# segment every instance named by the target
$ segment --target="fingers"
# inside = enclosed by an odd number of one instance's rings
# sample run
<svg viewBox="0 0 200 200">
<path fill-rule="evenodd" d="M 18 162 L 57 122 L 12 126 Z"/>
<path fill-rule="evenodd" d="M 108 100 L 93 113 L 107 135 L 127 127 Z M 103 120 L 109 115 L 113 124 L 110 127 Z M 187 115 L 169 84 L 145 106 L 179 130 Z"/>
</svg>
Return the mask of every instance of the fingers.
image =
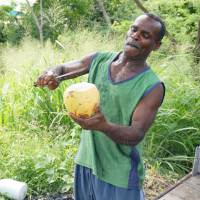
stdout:
<svg viewBox="0 0 200 200">
<path fill-rule="evenodd" d="M 100 113 L 101 112 L 100 107 L 98 104 L 95 108 L 95 113 Z"/>
<path fill-rule="evenodd" d="M 98 116 L 95 115 L 89 118 L 84 118 L 78 117 L 72 113 L 67 114 L 77 123 L 83 128 L 85 128 L 89 126 L 97 121 L 98 121 Z"/>
<path fill-rule="evenodd" d="M 69 115 L 74 121 L 75 122 L 80 125 L 83 129 L 90 130 L 101 130 L 101 129 L 107 122 L 105 118 L 101 112 L 98 112 L 97 114 L 89 118 L 84 118 L 78 117 L 74 114 L 73 113 L 69 113 Z"/>
<path fill-rule="evenodd" d="M 52 90 L 56 89 L 59 85 L 59 82 L 56 80 L 52 80 L 48 81 L 47 85 L 48 83 L 48 87 L 51 91 Z"/>
<path fill-rule="evenodd" d="M 35 83 L 36 86 L 38 86 L 42 87 L 46 85 L 46 81 L 45 78 L 46 74 L 47 73 L 43 74 L 40 76 L 39 77 Z"/>
<path fill-rule="evenodd" d="M 78 117 L 77 117 L 72 113 L 67 114 L 75 121 L 73 122 L 75 122 L 81 126 L 83 128 L 84 128 L 85 120 L 86 119 L 82 119 Z"/>
<path fill-rule="evenodd" d="M 49 71 L 47 72 L 46 72 L 43 74 L 37 79 L 36 83 L 33 84 L 36 86 L 42 87 L 46 86 L 51 90 L 53 90 L 57 88 L 59 84 L 59 82 L 56 78 L 56 75 L 52 73 L 54 72 Z"/>
<path fill-rule="evenodd" d="M 79 123 L 83 122 L 85 119 L 80 118 L 73 114 L 74 113 L 70 113 L 68 114 L 75 122 Z"/>
<path fill-rule="evenodd" d="M 90 119 L 93 119 L 93 117 L 87 118 L 78 117 L 74 114 L 72 113 L 67 114 L 76 122 L 79 124 L 83 125 L 83 124 L 88 123 L 92 120 Z"/>
</svg>

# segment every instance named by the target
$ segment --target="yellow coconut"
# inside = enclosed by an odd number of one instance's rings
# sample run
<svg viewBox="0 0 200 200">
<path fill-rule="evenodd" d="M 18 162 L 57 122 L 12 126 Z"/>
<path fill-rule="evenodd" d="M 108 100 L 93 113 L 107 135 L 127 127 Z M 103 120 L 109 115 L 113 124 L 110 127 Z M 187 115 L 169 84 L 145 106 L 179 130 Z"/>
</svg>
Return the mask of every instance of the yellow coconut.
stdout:
<svg viewBox="0 0 200 200">
<path fill-rule="evenodd" d="M 81 83 L 73 84 L 66 89 L 64 93 L 64 103 L 66 107 L 68 112 L 72 113 L 78 117 L 87 118 L 88 118 L 95 114 L 97 106 L 99 106 L 100 99 L 100 95 L 98 90 L 94 84 L 90 83 L 83 82 Z"/>
</svg>

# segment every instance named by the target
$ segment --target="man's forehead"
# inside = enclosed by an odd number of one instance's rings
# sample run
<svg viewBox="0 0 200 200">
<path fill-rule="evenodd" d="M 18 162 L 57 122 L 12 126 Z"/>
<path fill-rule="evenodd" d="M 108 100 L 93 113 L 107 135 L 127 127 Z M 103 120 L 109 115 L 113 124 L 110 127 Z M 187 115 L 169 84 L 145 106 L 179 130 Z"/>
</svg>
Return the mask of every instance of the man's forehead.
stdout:
<svg viewBox="0 0 200 200">
<path fill-rule="evenodd" d="M 158 30 L 160 30 L 161 26 L 160 22 L 157 21 L 150 17 L 146 15 L 139 15 L 141 16 L 137 17 L 133 23 L 133 25 L 142 25 L 144 29 L 145 28 L 152 28 L 150 29 L 154 28 Z"/>
</svg>

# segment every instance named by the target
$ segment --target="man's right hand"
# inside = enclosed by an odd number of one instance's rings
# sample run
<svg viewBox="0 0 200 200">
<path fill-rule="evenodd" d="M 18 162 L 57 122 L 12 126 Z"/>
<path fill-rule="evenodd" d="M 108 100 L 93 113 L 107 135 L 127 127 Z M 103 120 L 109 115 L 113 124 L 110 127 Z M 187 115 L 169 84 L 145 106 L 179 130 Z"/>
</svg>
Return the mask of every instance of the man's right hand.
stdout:
<svg viewBox="0 0 200 200">
<path fill-rule="evenodd" d="M 59 85 L 60 81 L 55 77 L 59 76 L 51 71 L 47 71 L 45 72 L 40 76 L 39 77 L 37 80 L 34 84 L 34 85 L 39 87 L 43 87 L 47 86 L 50 90 L 52 90 L 56 89 Z"/>
<path fill-rule="evenodd" d="M 82 75 L 87 74 L 89 71 L 89 67 L 92 61 L 92 60 L 96 54 L 97 53 L 92 53 L 79 60 L 76 60 L 72 61 L 62 64 L 56 66 L 44 72 L 37 80 L 34 84 L 35 86 L 42 87 L 46 86 L 51 90 L 53 90 L 57 88 L 58 87 L 61 80 L 65 80 L 75 78 Z"/>
</svg>

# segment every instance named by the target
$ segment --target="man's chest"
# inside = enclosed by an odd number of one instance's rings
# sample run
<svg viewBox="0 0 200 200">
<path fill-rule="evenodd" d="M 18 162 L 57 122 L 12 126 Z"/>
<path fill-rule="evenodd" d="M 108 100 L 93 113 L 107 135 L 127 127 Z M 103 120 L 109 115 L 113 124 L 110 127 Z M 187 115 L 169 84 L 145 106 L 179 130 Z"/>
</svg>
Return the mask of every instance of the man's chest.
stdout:
<svg viewBox="0 0 200 200">
<path fill-rule="evenodd" d="M 117 66 L 111 64 L 110 69 L 110 77 L 113 83 L 114 82 L 119 82 L 127 80 L 137 74 L 138 73 L 129 70 L 125 67 Z"/>
</svg>

